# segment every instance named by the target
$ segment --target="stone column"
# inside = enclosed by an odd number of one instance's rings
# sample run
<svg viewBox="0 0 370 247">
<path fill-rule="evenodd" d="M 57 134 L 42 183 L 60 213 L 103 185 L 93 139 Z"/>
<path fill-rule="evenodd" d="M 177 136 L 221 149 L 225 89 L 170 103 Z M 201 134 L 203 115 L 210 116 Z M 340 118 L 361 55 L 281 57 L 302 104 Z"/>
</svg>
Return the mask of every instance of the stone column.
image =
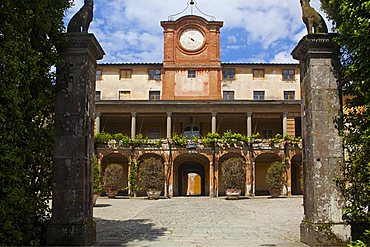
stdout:
<svg viewBox="0 0 370 247">
<path fill-rule="evenodd" d="M 250 159 L 249 155 L 245 155 L 244 158 L 245 156 L 246 164 L 246 172 L 245 195 L 247 197 L 251 197 L 251 178 L 250 173 L 251 175 L 250 166 Z"/>
<path fill-rule="evenodd" d="M 95 97 L 95 83 L 96 61 L 103 58 L 104 52 L 93 34 L 83 33 L 70 33 L 66 35 L 67 43 L 60 53 L 63 64 L 57 68 L 57 83 L 55 121 L 55 142 L 53 164 L 53 186 L 52 219 L 47 231 L 47 245 L 64 245 L 73 246 L 80 245 L 84 246 L 93 244 L 96 239 L 96 227 L 93 218 L 93 205 L 92 201 L 93 195 L 92 187 L 93 173 L 94 127 Z"/>
<path fill-rule="evenodd" d="M 247 136 L 251 136 L 252 134 L 252 114 L 253 113 L 249 112 L 247 114 Z"/>
<path fill-rule="evenodd" d="M 95 133 L 100 133 L 100 118 L 101 114 L 97 112 L 96 114 L 95 112 Z"/>
<path fill-rule="evenodd" d="M 167 139 L 171 139 L 172 137 L 172 132 L 171 128 L 172 122 L 172 114 L 171 112 L 167 112 Z"/>
<path fill-rule="evenodd" d="M 282 114 L 282 118 L 283 132 L 282 130 L 283 136 L 287 134 L 288 132 L 288 126 L 287 128 L 288 124 L 287 118 L 287 114 L 286 112 Z"/>
<path fill-rule="evenodd" d="M 211 133 L 216 133 L 217 129 L 217 113 L 213 112 L 212 113 L 212 119 L 211 123 L 212 121 L 211 128 Z"/>
<path fill-rule="evenodd" d="M 135 139 L 136 135 L 136 118 L 137 114 L 136 112 L 132 112 L 131 115 L 131 139 Z"/>
<path fill-rule="evenodd" d="M 210 186 L 209 191 L 209 195 L 210 197 L 214 197 L 215 193 L 214 192 L 214 175 L 215 177 L 214 163 L 211 161 L 209 164 L 209 179 L 210 183 L 209 184 Z"/>
<path fill-rule="evenodd" d="M 334 34 L 309 34 L 302 39 L 292 53 L 293 57 L 300 61 L 301 70 L 302 108 L 303 145 L 303 168 L 304 190 L 304 218 L 301 225 L 301 241 L 311 246 L 340 246 L 342 241 L 348 241 L 350 236 L 350 228 L 342 220 L 342 209 L 344 201 L 335 183 L 336 176 L 341 174 L 340 168 L 343 162 L 343 144 L 337 128 L 337 120 L 341 111 L 340 93 L 339 82 L 337 77 L 338 53 L 339 49 L 333 43 Z"/>
</svg>

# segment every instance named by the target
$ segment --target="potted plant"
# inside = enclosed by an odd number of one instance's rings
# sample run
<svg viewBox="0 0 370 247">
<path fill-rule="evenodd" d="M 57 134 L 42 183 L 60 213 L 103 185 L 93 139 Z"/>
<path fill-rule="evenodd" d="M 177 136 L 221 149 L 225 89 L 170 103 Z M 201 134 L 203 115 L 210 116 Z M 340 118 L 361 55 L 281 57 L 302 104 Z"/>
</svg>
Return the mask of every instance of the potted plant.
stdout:
<svg viewBox="0 0 370 247">
<path fill-rule="evenodd" d="M 95 207 L 99 193 L 102 189 L 101 180 L 101 176 L 100 176 L 98 164 L 97 159 L 98 158 L 94 157 L 94 169 L 93 186 L 93 204 Z"/>
<path fill-rule="evenodd" d="M 108 198 L 115 198 L 115 197 L 120 189 L 121 190 L 124 186 L 122 178 L 123 176 L 123 168 L 121 165 L 117 164 L 110 164 L 105 170 L 104 175 L 102 181 L 104 190 L 105 190 L 108 196 Z"/>
<path fill-rule="evenodd" d="M 139 173 L 139 179 L 140 187 L 147 191 L 148 199 L 158 199 L 161 193 L 162 187 L 163 189 L 164 175 L 164 171 L 162 162 L 158 159 L 152 157 L 142 161 L 140 164 Z"/>
<path fill-rule="evenodd" d="M 245 161 L 241 158 L 230 158 L 223 162 L 221 166 L 224 186 L 225 186 L 226 190 L 227 199 L 238 199 L 241 193 L 241 189 L 245 186 L 246 176 L 246 170 Z"/>
<path fill-rule="evenodd" d="M 278 198 L 280 195 L 282 191 L 283 187 L 285 183 L 285 176 L 286 166 L 283 162 L 279 161 L 274 161 L 270 166 L 267 171 L 266 177 L 265 180 L 267 184 L 272 198 Z"/>
<path fill-rule="evenodd" d="M 274 135 L 276 136 L 274 137 L 273 138 L 269 140 L 269 145 L 273 148 L 277 149 L 281 149 L 283 147 L 281 147 L 283 139 L 283 136 L 282 135 L 278 133 L 279 134 Z"/>
</svg>

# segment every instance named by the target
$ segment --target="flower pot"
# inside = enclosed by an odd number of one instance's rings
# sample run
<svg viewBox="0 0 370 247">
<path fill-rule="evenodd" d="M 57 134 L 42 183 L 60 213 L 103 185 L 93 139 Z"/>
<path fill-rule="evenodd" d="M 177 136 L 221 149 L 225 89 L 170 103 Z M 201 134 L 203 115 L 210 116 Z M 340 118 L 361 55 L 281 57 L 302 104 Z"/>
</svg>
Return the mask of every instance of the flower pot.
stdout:
<svg viewBox="0 0 370 247">
<path fill-rule="evenodd" d="M 106 193 L 109 199 L 110 198 L 115 198 L 118 192 L 117 190 L 107 190 Z"/>
<path fill-rule="evenodd" d="M 148 188 L 147 193 L 148 199 L 152 200 L 156 200 L 160 198 L 161 190 L 149 189 Z"/>
<path fill-rule="evenodd" d="M 241 190 L 239 189 L 228 189 L 224 192 L 226 192 L 227 199 L 230 200 L 238 200 L 241 194 Z"/>
<path fill-rule="evenodd" d="M 281 188 L 270 188 L 269 191 L 272 198 L 279 198 L 280 195 L 282 190 Z"/>
<path fill-rule="evenodd" d="M 93 196 L 93 206 L 97 205 L 96 204 L 97 199 L 99 195 L 98 193 L 94 193 Z"/>
</svg>

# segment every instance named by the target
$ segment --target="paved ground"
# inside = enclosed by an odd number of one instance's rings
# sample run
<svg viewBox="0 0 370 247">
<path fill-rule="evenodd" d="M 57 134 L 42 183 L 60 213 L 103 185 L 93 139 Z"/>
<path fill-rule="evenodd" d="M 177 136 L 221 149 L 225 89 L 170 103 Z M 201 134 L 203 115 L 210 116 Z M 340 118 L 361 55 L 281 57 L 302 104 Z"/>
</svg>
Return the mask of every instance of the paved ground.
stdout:
<svg viewBox="0 0 370 247">
<path fill-rule="evenodd" d="M 197 247 L 213 246 L 306 246 L 299 242 L 299 225 L 303 216 L 302 203 L 302 198 L 295 198 L 269 199 L 265 198 L 230 201 L 223 199 L 202 197 L 163 199 L 156 201 L 152 201 L 144 199 L 108 199 L 103 197 L 98 199 L 97 205 L 94 209 L 94 214 L 97 225 L 97 245 L 102 246 L 189 246 Z"/>
</svg>

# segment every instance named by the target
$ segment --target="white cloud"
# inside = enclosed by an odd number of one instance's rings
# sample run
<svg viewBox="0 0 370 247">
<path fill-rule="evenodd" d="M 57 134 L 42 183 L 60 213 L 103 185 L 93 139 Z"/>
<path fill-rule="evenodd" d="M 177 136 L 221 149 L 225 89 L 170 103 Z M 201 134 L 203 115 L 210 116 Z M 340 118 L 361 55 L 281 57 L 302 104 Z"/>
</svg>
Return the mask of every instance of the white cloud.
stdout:
<svg viewBox="0 0 370 247">
<path fill-rule="evenodd" d="M 222 36 L 224 40 L 223 55 L 227 57 L 227 51 L 238 50 L 244 50 L 233 60 L 242 61 L 256 59 L 256 62 L 270 60 L 266 57 L 285 60 L 289 50 L 282 50 L 282 46 L 291 49 L 306 32 L 302 21 L 299 0 L 230 0 L 226 1 L 218 0 L 197 0 L 197 6 L 205 13 L 215 16 L 217 20 L 224 20 L 224 28 L 220 30 L 231 34 L 227 37 Z M 185 8 L 187 1 L 171 0 L 95 0 L 94 19 L 90 29 L 98 38 L 107 54 L 102 62 L 161 62 L 163 58 L 163 31 L 159 21 L 167 20 L 168 16 L 179 12 Z M 82 5 L 84 0 L 75 0 L 75 6 L 67 12 L 66 22 Z M 319 0 L 312 0 L 312 5 L 318 10 Z M 252 50 L 254 51 L 253 55 L 245 57 Z M 193 14 L 199 14 L 195 8 Z M 185 14 L 190 14 L 190 9 Z"/>
</svg>

